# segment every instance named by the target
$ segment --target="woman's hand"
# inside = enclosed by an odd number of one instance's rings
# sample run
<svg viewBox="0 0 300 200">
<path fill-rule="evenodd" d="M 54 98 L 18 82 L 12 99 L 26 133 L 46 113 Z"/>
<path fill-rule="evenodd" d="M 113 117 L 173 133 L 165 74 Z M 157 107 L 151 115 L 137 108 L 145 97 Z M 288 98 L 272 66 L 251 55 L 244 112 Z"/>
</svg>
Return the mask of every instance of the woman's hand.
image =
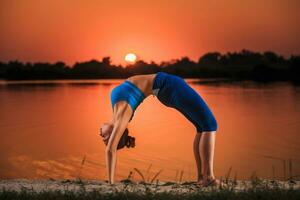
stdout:
<svg viewBox="0 0 300 200">
<path fill-rule="evenodd" d="M 105 145 L 107 145 L 111 134 L 107 133 L 108 132 L 104 133 L 103 134 L 101 127 L 100 129 L 100 134 L 99 134 L 103 139 L 103 143 L 104 141 Z"/>
</svg>

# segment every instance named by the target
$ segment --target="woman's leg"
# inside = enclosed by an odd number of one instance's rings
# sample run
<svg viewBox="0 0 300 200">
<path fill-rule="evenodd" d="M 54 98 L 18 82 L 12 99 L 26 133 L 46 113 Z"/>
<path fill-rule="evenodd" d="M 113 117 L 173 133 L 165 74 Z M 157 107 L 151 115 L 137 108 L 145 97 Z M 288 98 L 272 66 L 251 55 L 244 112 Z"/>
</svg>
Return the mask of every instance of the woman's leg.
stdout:
<svg viewBox="0 0 300 200">
<path fill-rule="evenodd" d="M 205 185 L 205 182 L 208 183 L 215 179 L 214 173 L 213 170 L 214 150 L 215 148 L 215 140 L 216 132 L 203 132 L 200 141 L 200 155 L 202 166 L 202 172 L 204 180 L 203 180 Z"/>
<path fill-rule="evenodd" d="M 202 133 L 201 132 L 197 132 L 199 133 L 196 133 L 193 144 L 193 148 L 194 156 L 196 161 L 197 171 L 197 180 L 198 182 L 202 181 L 203 177 L 202 172 L 201 162 L 200 153 L 200 141 Z"/>
</svg>

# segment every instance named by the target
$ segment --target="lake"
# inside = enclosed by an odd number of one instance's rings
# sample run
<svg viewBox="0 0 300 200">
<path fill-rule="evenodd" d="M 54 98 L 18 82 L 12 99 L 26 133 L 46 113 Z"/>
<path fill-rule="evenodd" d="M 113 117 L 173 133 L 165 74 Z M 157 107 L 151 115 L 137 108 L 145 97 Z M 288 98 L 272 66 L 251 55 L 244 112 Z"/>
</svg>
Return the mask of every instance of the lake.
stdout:
<svg viewBox="0 0 300 200">
<path fill-rule="evenodd" d="M 104 145 L 98 134 L 101 123 L 108 121 L 112 115 L 110 100 L 110 91 L 124 80 L 85 80 L 81 81 L 63 80 L 61 81 L 33 81 L 11 82 L 1 81 L 0 89 L 0 178 L 59 179 L 85 178 L 90 179 L 106 179 Z M 252 176 L 281 179 L 300 175 L 300 87 L 287 83 L 282 82 L 265 84 L 252 82 L 226 83 L 213 82 L 208 84 L 194 79 L 188 79 L 187 81 L 205 100 L 212 110 L 218 122 L 218 127 L 215 156 L 215 173 L 217 177 L 224 177 L 230 171 L 230 178 L 235 176 L 239 179 L 248 179 Z M 151 179 L 159 170 L 163 170 L 157 179 L 167 181 L 178 181 L 182 173 L 182 181 L 196 180 L 196 168 L 192 147 L 195 130 L 194 126 L 175 110 L 166 107 L 158 101 L 156 97 L 150 96 L 137 109 L 134 117 L 129 126 L 129 133 L 136 138 L 136 147 L 132 149 L 123 149 L 118 151 L 116 180 L 125 179 L 134 168 L 139 169 L 147 179 Z M 140 180 L 139 174 L 134 173 L 134 179 Z"/>
</svg>

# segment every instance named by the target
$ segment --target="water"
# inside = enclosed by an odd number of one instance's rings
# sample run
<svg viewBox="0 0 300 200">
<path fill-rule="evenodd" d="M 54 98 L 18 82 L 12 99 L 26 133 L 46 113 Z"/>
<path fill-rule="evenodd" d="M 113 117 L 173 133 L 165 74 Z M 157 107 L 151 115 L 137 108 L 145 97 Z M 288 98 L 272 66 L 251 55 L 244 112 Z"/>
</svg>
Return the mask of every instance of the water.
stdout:
<svg viewBox="0 0 300 200">
<path fill-rule="evenodd" d="M 70 178 L 106 179 L 104 145 L 98 134 L 100 123 L 110 120 L 112 115 L 109 94 L 113 88 L 123 80 L 90 80 L 88 81 L 44 81 L 22 82 L 0 82 L 0 178 L 58 179 Z M 232 166 L 231 178 L 236 175 L 239 179 L 247 179 L 253 174 L 266 178 L 281 178 L 300 175 L 300 88 L 287 83 L 258 84 L 247 82 L 236 84 L 200 84 L 195 80 L 187 80 L 195 90 L 201 94 L 213 111 L 219 123 L 219 129 L 217 135 L 215 158 L 215 172 L 217 177 L 224 177 Z M 136 148 L 120 150 L 118 154 L 116 180 L 125 179 L 133 168 L 137 168 L 147 177 L 152 178 L 155 173 L 162 169 L 162 173 L 157 177 L 161 180 L 174 181 L 179 178 L 180 171 L 183 171 L 183 181 L 196 180 L 196 167 L 193 155 L 192 147 L 195 128 L 180 113 L 173 109 L 165 107 L 154 97 L 150 96 L 138 108 L 132 121 L 129 126 L 130 135 L 136 136 Z M 135 172 L 134 179 L 140 179 L 139 175 Z"/>
</svg>

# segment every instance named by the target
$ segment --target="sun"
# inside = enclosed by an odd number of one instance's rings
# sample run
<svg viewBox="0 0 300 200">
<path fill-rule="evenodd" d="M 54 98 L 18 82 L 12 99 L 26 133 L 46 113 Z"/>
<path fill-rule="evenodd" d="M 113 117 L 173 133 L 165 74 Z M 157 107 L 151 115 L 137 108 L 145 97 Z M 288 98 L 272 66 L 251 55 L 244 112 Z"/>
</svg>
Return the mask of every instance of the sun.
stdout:
<svg viewBox="0 0 300 200">
<path fill-rule="evenodd" d="M 137 59 L 137 56 L 133 53 L 130 53 L 126 54 L 125 58 L 124 58 L 126 62 L 130 63 L 134 63 Z"/>
</svg>

